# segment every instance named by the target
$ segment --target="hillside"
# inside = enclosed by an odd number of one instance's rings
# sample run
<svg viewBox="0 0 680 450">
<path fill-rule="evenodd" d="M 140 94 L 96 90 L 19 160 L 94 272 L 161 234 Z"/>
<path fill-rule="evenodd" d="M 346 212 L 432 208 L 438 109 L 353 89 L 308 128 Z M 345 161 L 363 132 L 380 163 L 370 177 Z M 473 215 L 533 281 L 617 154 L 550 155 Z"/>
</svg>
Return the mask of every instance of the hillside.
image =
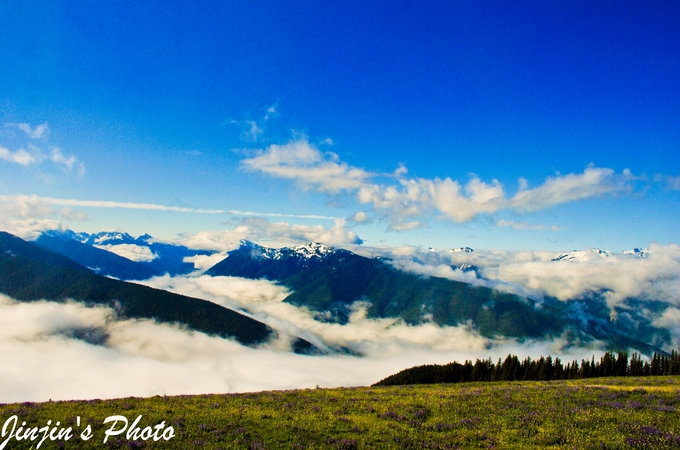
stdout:
<svg viewBox="0 0 680 450">
<path fill-rule="evenodd" d="M 384 448 L 416 449 L 473 448 L 652 448 L 656 449 L 675 448 L 680 444 L 680 423 L 676 413 L 680 405 L 680 377 L 647 377 L 643 378 L 602 378 L 553 382 L 514 382 L 443 384 L 399 387 L 314 389 L 252 393 L 100 400 L 10 404 L 0 405 L 0 415 L 10 421 L 25 422 L 27 427 L 57 426 L 56 432 L 71 426 L 70 439 L 46 439 L 41 448 L 75 447 L 80 448 L 160 448 L 164 449 L 209 448 L 316 448 L 343 449 Z M 32 441 L 9 439 L 7 448 L 27 448 L 38 443 L 43 434 Z"/>
<path fill-rule="evenodd" d="M 349 252 L 338 252 L 328 257 L 322 264 L 281 281 L 294 291 L 285 301 L 321 312 L 330 311 L 333 319 L 342 322 L 346 320 L 353 302 L 358 300 L 368 302 L 367 317 L 401 317 L 406 323 L 415 325 L 430 321 L 441 326 L 462 324 L 472 321 L 479 332 L 485 336 L 535 337 L 549 335 L 561 330 L 562 325 L 544 309 L 536 309 L 532 301 L 490 289 L 437 277 L 425 277 L 399 270 L 383 260 L 366 258 Z"/>
<path fill-rule="evenodd" d="M 268 340 L 273 334 L 273 330 L 265 324 L 234 311 L 209 302 L 135 284 L 120 281 L 100 276 L 63 256 L 52 253 L 36 245 L 24 241 L 5 232 L 0 232 L 0 292 L 18 300 L 27 301 L 42 299 L 57 301 L 73 300 L 89 304 L 98 304 L 113 307 L 121 318 L 145 318 L 167 323 L 179 323 L 195 330 L 226 337 L 232 337 L 245 344 L 256 344 Z"/>
</svg>

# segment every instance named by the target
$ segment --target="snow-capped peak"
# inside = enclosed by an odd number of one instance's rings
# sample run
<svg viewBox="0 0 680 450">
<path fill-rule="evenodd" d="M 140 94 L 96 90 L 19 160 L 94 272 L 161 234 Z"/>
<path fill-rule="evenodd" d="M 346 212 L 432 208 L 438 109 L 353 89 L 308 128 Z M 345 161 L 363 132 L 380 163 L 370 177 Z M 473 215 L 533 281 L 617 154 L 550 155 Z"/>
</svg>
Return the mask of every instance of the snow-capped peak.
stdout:
<svg viewBox="0 0 680 450">
<path fill-rule="evenodd" d="M 292 251 L 301 256 L 308 258 L 318 257 L 322 258 L 328 254 L 332 253 L 333 249 L 332 248 L 320 243 L 309 243 L 302 245 L 293 247 Z"/>
<path fill-rule="evenodd" d="M 463 247 L 453 248 L 449 250 L 449 253 L 471 253 L 475 251 L 471 248 L 466 246 L 467 247 Z"/>
<path fill-rule="evenodd" d="M 63 230 L 57 229 L 50 230 L 45 230 L 42 234 L 46 236 L 59 238 L 62 239 L 71 239 L 83 243 L 87 241 L 90 235 L 84 232 L 79 232 L 77 233 L 70 229 Z"/>
<path fill-rule="evenodd" d="M 302 245 L 291 247 L 273 248 L 265 247 L 247 240 L 241 240 L 239 251 L 245 250 L 250 252 L 250 256 L 254 258 L 272 259 L 277 260 L 285 258 L 294 257 L 306 259 L 319 258 L 323 258 L 333 252 L 333 248 L 320 243 L 309 243 Z"/>
<path fill-rule="evenodd" d="M 566 261 L 585 262 L 603 259 L 615 256 L 628 256 L 642 258 L 647 258 L 649 250 L 646 248 L 636 248 L 619 252 L 614 252 L 603 250 L 596 248 L 591 249 L 579 250 L 575 250 L 563 253 L 551 260 L 554 261 Z"/>
<path fill-rule="evenodd" d="M 91 234 L 86 243 L 92 245 L 108 245 L 127 244 L 131 244 L 135 243 L 135 238 L 126 232 L 104 231 L 99 233 Z"/>
<path fill-rule="evenodd" d="M 569 252 L 563 253 L 556 257 L 551 260 L 554 261 L 572 261 L 581 262 L 590 261 L 596 259 L 603 259 L 614 255 L 612 252 L 603 250 L 596 248 L 581 250 L 574 250 Z"/>
<path fill-rule="evenodd" d="M 646 258 L 648 255 L 649 250 L 646 248 L 633 248 L 635 249 L 627 250 L 622 252 L 623 254 L 628 255 L 634 256 L 642 258 Z"/>
</svg>

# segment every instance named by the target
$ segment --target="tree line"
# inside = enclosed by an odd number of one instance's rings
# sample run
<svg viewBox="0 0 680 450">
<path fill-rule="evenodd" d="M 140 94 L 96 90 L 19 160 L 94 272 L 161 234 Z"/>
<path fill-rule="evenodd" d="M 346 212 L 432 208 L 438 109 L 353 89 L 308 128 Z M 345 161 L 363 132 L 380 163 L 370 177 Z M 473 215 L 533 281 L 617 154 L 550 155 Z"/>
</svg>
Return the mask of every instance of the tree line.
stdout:
<svg viewBox="0 0 680 450">
<path fill-rule="evenodd" d="M 509 354 L 502 362 L 500 358 L 496 364 L 490 359 L 482 360 L 478 359 L 474 362 L 467 360 L 462 364 L 454 362 L 443 365 L 423 365 L 407 369 L 379 381 L 376 386 L 419 384 L 502 381 L 544 381 L 615 376 L 637 376 L 680 375 L 680 353 L 674 350 L 669 354 L 654 353 L 650 360 L 643 360 L 640 354 L 634 352 L 630 355 L 625 351 L 616 353 L 608 351 L 597 361 L 594 356 L 589 360 L 583 359 L 580 363 L 575 360 L 565 364 L 558 357 L 554 358 L 550 356 L 534 359 L 527 357 L 522 361 L 515 355 Z"/>
</svg>

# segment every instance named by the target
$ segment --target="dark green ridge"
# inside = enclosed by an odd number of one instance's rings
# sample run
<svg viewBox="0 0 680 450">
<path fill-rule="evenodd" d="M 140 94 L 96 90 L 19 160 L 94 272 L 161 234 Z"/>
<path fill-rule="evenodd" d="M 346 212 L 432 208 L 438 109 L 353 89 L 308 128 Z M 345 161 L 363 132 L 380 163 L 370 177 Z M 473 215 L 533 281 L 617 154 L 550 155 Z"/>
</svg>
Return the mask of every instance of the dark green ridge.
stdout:
<svg viewBox="0 0 680 450">
<path fill-rule="evenodd" d="M 153 319 L 166 323 L 178 323 L 209 334 L 234 338 L 244 344 L 258 344 L 266 341 L 275 333 L 269 326 L 235 311 L 210 302 L 136 284 L 103 277 L 65 257 L 51 252 L 5 232 L 0 232 L 0 292 L 20 301 L 33 301 L 43 299 L 62 302 L 68 299 L 92 305 L 104 305 L 113 307 L 121 318 Z"/>
</svg>

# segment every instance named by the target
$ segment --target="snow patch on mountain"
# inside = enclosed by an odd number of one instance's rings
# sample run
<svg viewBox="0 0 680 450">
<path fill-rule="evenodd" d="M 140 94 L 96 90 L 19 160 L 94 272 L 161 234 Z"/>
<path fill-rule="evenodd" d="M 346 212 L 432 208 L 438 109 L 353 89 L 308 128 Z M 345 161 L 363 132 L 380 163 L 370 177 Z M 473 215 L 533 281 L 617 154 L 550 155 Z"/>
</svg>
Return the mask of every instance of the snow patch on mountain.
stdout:
<svg viewBox="0 0 680 450">
<path fill-rule="evenodd" d="M 467 247 L 463 247 L 453 248 L 449 250 L 449 253 L 473 253 L 474 251 L 475 250 L 471 248 L 466 246 Z"/>
<path fill-rule="evenodd" d="M 603 259 L 614 255 L 612 252 L 594 248 L 593 249 L 579 250 L 574 250 L 570 252 L 563 253 L 556 257 L 551 260 L 556 262 L 560 261 L 568 261 L 585 262 L 599 259 Z"/>
<path fill-rule="evenodd" d="M 596 248 L 592 248 L 593 249 L 577 250 L 563 253 L 558 256 L 551 259 L 551 261 L 557 262 L 562 261 L 585 262 L 595 261 L 605 259 L 616 256 L 628 256 L 642 258 L 648 258 L 649 250 L 645 248 L 636 248 L 618 253 L 610 251 L 603 250 Z"/>
<path fill-rule="evenodd" d="M 647 258 L 649 254 L 649 250 L 646 248 L 636 248 L 622 252 L 625 255 L 629 255 L 642 258 Z"/>
<path fill-rule="evenodd" d="M 295 257 L 308 260 L 311 259 L 322 259 L 334 252 L 333 248 L 320 243 L 309 243 L 302 245 L 292 247 L 272 248 L 262 246 L 249 241 L 242 240 L 240 244 L 240 250 L 250 251 L 251 257 L 258 259 L 266 259 L 279 260 L 284 258 Z"/>
<path fill-rule="evenodd" d="M 297 255 L 304 257 L 308 259 L 313 258 L 322 258 L 334 252 L 332 248 L 320 243 L 308 243 L 303 245 L 293 247 L 292 250 Z"/>
</svg>

